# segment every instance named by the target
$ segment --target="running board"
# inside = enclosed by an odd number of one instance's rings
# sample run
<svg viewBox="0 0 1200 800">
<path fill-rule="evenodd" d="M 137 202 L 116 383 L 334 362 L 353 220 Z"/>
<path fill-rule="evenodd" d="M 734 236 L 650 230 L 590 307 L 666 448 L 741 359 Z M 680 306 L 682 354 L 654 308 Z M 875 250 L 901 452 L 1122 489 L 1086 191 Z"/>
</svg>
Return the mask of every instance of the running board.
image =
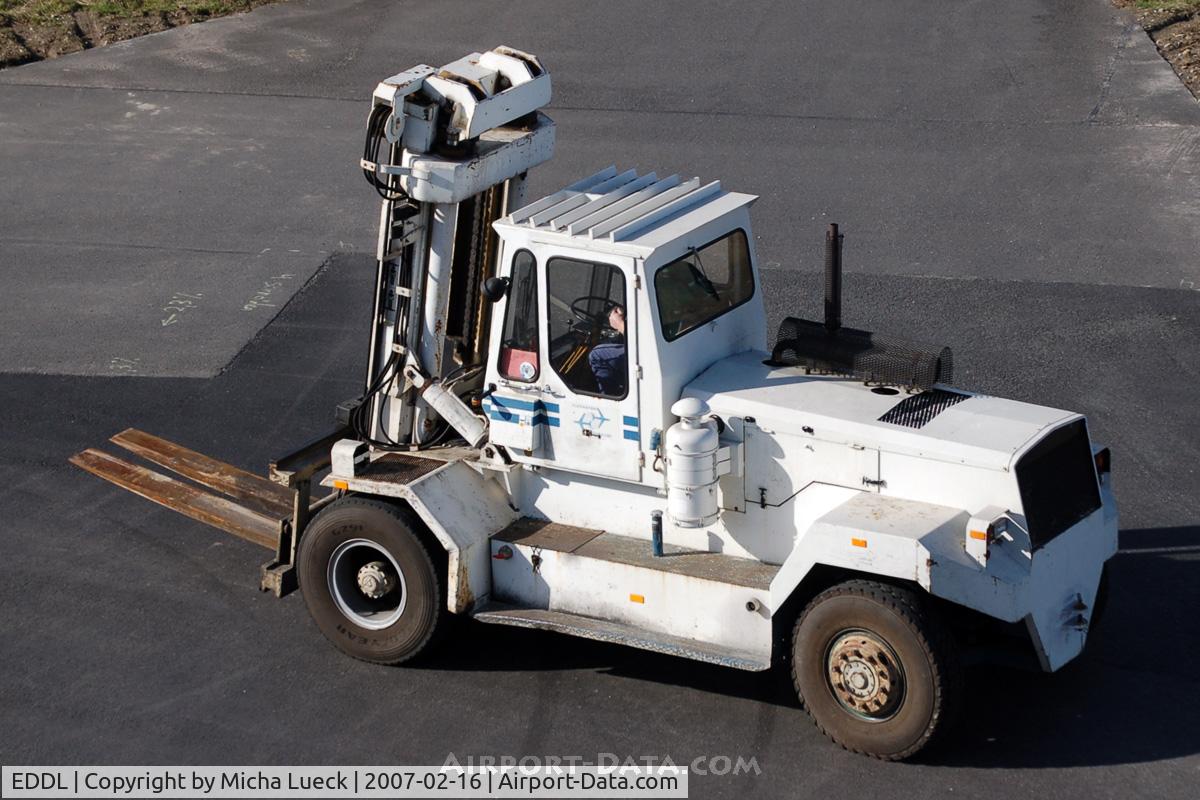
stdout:
<svg viewBox="0 0 1200 800">
<path fill-rule="evenodd" d="M 748 671 L 762 672 L 770 669 L 771 664 L 757 656 L 717 645 L 650 631 L 626 624 L 564 612 L 545 609 L 510 607 L 502 604 L 493 603 L 473 614 L 475 619 L 485 623 L 553 631 L 577 637 L 623 645 L 640 649 Z"/>
<path fill-rule="evenodd" d="M 341 429 L 271 463 L 269 480 L 148 433 L 130 428 L 111 437 L 111 442 L 141 458 L 193 482 L 184 481 L 90 447 L 68 459 L 71 463 L 98 477 L 181 514 L 274 551 L 276 556 L 261 567 L 260 588 L 281 597 L 297 588 L 294 567 L 296 543 L 312 514 L 337 496 L 336 492 L 313 501 L 309 490 L 314 474 L 329 465 L 330 441 L 345 434 Z"/>
</svg>

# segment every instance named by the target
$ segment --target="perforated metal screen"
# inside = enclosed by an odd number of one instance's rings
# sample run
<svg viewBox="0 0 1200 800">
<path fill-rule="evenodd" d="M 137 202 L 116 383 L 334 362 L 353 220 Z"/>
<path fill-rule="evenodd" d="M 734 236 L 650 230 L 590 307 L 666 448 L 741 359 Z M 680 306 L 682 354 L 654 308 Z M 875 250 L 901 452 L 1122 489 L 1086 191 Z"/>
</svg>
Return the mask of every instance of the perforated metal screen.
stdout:
<svg viewBox="0 0 1200 800">
<path fill-rule="evenodd" d="M 928 390 L 938 383 L 947 383 L 953 380 L 953 358 L 949 348 L 931 348 L 894 337 L 847 328 L 830 331 L 823 324 L 788 316 L 781 324 L 772 357 L 774 362 L 782 365 L 806 367 L 810 370 L 849 375 L 871 382 Z"/>
</svg>

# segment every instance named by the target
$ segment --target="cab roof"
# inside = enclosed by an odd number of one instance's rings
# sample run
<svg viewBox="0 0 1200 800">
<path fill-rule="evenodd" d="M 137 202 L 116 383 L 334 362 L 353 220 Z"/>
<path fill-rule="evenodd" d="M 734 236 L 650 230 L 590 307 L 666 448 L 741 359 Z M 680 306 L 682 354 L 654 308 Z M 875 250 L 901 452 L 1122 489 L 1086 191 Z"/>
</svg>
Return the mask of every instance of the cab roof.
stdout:
<svg viewBox="0 0 1200 800">
<path fill-rule="evenodd" d="M 757 196 L 725 191 L 718 180 L 703 185 L 698 177 L 684 180 L 677 175 L 659 179 L 654 172 L 639 176 L 634 168 L 619 173 L 614 165 L 519 209 L 493 224 L 501 236 L 522 235 L 529 240 L 593 250 L 624 253 L 646 257 L 655 250 L 694 230 L 753 203 Z"/>
</svg>

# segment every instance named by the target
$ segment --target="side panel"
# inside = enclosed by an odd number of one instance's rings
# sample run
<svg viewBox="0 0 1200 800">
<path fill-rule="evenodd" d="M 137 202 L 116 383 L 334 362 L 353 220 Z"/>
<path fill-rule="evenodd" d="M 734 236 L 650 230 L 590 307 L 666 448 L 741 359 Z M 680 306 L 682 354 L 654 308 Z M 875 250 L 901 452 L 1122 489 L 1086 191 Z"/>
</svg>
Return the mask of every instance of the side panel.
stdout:
<svg viewBox="0 0 1200 800">
<path fill-rule="evenodd" d="M 730 648 L 770 663 L 772 626 L 766 609 L 748 610 L 746 603 L 765 599 L 765 591 L 552 550 L 538 551 L 536 568 L 532 563 L 533 553 L 526 546 L 515 546 L 513 558 L 497 563 L 494 597 L 499 600 L 524 606 L 543 608 L 634 625 L 642 629 Z"/>
<path fill-rule="evenodd" d="M 771 608 L 780 608 L 811 569 L 820 564 L 913 581 L 917 580 L 921 566 L 918 550 L 921 536 L 937 529 L 966 523 L 967 515 L 960 510 L 883 497 L 876 494 L 840 487 L 825 487 L 819 484 L 802 491 L 796 498 L 797 527 L 800 532 L 795 546 L 771 585 Z"/>
<path fill-rule="evenodd" d="M 907 454 L 885 451 L 880 454 L 880 477 L 884 482 L 881 494 L 914 499 L 933 504 L 958 506 L 973 512 L 990 505 L 997 505 L 1007 509 L 1020 509 L 1020 499 L 1014 474 L 1010 472 Z"/>
<path fill-rule="evenodd" d="M 744 423 L 746 469 L 745 488 L 747 502 L 780 506 L 814 481 L 860 490 L 876 491 L 877 484 L 868 482 L 878 480 L 880 455 L 877 449 L 820 440 L 812 436 L 800 437 L 765 430 L 752 423 Z"/>
<path fill-rule="evenodd" d="M 508 493 L 498 480 L 480 474 L 464 463 L 458 462 L 411 487 L 411 502 L 414 508 L 449 551 L 448 608 L 452 613 L 465 613 L 491 592 L 491 568 L 488 538 L 517 518 L 517 513 L 510 507 Z"/>
</svg>

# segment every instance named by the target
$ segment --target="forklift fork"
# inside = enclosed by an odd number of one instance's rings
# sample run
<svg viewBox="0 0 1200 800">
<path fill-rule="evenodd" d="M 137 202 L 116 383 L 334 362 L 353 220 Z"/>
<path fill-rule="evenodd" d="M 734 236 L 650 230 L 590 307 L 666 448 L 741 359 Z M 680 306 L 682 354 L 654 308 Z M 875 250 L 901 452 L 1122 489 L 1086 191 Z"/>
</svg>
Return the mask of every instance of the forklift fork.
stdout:
<svg viewBox="0 0 1200 800">
<path fill-rule="evenodd" d="M 140 430 L 130 428 L 111 437 L 110 441 L 132 454 L 191 481 L 186 482 L 91 447 L 69 458 L 71 463 L 118 486 L 189 517 L 275 551 L 275 556 L 260 568 L 260 589 L 281 597 L 297 588 L 294 564 L 298 539 L 314 513 L 339 495 L 335 492 L 313 500 L 310 493 L 313 476 L 329 466 L 332 444 L 349 434 L 343 427 L 269 463 L 269 480 Z"/>
</svg>

